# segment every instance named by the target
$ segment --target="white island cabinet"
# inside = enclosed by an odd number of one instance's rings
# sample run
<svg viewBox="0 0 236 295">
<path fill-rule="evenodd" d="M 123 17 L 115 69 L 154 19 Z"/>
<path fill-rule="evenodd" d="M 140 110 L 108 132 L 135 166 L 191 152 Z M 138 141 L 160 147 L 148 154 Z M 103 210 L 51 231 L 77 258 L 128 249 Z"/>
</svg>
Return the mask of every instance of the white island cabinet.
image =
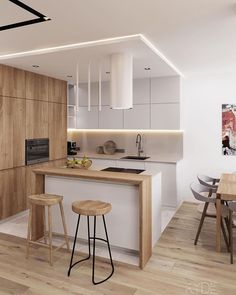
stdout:
<svg viewBox="0 0 236 295">
<path fill-rule="evenodd" d="M 139 193 L 138 186 L 130 184 L 95 181 L 93 180 L 85 180 L 65 177 L 53 176 L 45 176 L 45 192 L 48 193 L 63 195 L 64 199 L 63 201 L 69 235 L 74 237 L 74 234 L 78 216 L 72 212 L 71 207 L 72 202 L 83 200 L 99 200 L 112 203 L 112 211 L 106 215 L 107 225 L 109 232 L 109 237 L 111 245 L 131 250 L 139 251 Z M 151 203 L 152 207 L 152 246 L 154 246 L 161 234 L 161 173 L 152 173 Z M 55 207 L 53 213 L 53 227 L 55 232 L 63 233 L 60 220 L 59 208 Z M 87 239 L 87 222 L 86 218 L 82 218 L 80 228 L 79 238 Z M 97 235 L 104 237 L 104 231 L 102 218 L 98 218 L 97 225 Z M 91 229 L 93 229 L 93 224 L 91 219 Z M 144 174 L 150 174 L 146 170 Z"/>
</svg>

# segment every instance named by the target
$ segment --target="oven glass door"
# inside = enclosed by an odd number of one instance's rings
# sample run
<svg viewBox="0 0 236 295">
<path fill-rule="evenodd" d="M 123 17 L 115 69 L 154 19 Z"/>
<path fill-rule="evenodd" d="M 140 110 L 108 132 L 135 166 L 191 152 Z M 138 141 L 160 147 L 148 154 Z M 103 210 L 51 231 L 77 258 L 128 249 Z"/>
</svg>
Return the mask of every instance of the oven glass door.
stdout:
<svg viewBox="0 0 236 295">
<path fill-rule="evenodd" d="M 31 140 L 26 140 L 26 165 L 28 165 L 38 163 L 45 162 L 49 160 L 49 139 L 29 139 Z"/>
</svg>

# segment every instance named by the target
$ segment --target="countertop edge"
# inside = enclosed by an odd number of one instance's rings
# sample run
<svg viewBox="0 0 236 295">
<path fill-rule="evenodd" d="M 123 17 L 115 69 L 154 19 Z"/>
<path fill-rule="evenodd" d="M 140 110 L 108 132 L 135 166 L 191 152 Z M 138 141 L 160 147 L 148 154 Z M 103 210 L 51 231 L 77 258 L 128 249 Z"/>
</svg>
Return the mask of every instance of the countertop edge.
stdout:
<svg viewBox="0 0 236 295">
<path fill-rule="evenodd" d="M 47 167 L 49 168 L 39 168 L 33 169 L 33 173 L 40 175 L 46 175 L 73 178 L 87 179 L 103 181 L 120 182 L 124 183 L 139 184 L 143 182 L 152 178 L 152 175 L 147 175 L 135 174 L 125 173 L 109 172 L 105 171 L 89 170 L 76 169 L 68 168 L 53 168 Z"/>
</svg>

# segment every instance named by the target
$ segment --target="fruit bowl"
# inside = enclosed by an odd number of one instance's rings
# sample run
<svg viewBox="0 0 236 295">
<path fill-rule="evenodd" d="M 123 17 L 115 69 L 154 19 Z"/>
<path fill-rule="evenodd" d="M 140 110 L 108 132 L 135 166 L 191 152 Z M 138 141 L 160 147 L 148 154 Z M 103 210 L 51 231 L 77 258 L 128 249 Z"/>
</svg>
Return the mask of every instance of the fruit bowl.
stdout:
<svg viewBox="0 0 236 295">
<path fill-rule="evenodd" d="M 86 162 L 76 163 L 74 166 L 74 168 L 85 169 L 89 169 L 87 168 L 91 167 L 92 163 L 92 161 L 88 159 Z"/>
<path fill-rule="evenodd" d="M 85 156 L 81 159 L 77 159 L 73 158 L 74 159 L 68 159 L 67 162 L 67 167 L 70 168 L 87 169 L 92 165 L 92 161 Z"/>
</svg>

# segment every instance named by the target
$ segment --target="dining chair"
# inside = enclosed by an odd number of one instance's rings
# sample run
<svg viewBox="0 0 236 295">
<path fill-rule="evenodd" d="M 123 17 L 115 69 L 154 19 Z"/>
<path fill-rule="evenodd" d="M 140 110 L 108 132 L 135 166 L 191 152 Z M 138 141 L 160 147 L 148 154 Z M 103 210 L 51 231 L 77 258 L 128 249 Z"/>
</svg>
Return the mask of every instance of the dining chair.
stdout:
<svg viewBox="0 0 236 295">
<path fill-rule="evenodd" d="M 199 183 L 203 185 L 208 187 L 217 189 L 219 184 L 220 179 L 218 178 L 214 178 L 204 175 L 197 175 L 197 176 Z M 207 207 L 206 211 L 206 215 L 208 215 L 208 217 L 216 217 L 216 205 L 211 203 L 207 204 L 199 204 L 198 208 L 197 209 L 202 215 L 205 207 L 205 206 Z M 229 225 L 228 216 L 223 218 L 225 219 L 225 222 L 228 230 L 229 232 Z M 227 207 L 227 201 L 222 201 L 222 204 L 225 204 Z M 212 195 L 212 194 L 208 196 L 209 197 L 213 196 Z M 215 196 L 216 198 L 216 195 Z"/>
<path fill-rule="evenodd" d="M 218 184 L 220 180 L 219 178 L 214 178 L 204 175 L 199 174 L 198 176 L 197 174 L 197 177 L 199 181 L 202 185 L 208 186 L 212 188 L 212 186 L 215 186 L 217 189 L 218 185 Z"/>
<path fill-rule="evenodd" d="M 211 217 L 216 218 L 216 216 L 207 214 L 207 211 L 209 204 L 214 204 L 215 207 L 216 205 L 216 193 L 217 187 L 214 186 L 216 185 L 212 185 L 208 184 L 207 186 L 200 183 L 193 183 L 189 186 L 196 200 L 200 201 L 205 203 L 204 207 L 200 221 L 196 235 L 194 243 L 194 245 L 197 245 L 198 239 L 206 216 L 207 217 Z M 227 218 L 228 214 L 228 208 L 226 205 L 222 204 L 222 211 L 221 213 L 222 217 L 221 224 L 221 228 L 227 248 L 228 252 L 229 250 L 228 240 L 223 220 L 225 218 Z"/>
<path fill-rule="evenodd" d="M 236 212 L 236 202 L 234 201 L 235 202 L 231 201 L 233 202 L 228 202 L 229 214 L 229 239 L 230 257 L 230 261 L 232 265 L 233 263 L 233 228 L 235 228 L 236 226 L 236 217 L 232 214 Z"/>
</svg>

